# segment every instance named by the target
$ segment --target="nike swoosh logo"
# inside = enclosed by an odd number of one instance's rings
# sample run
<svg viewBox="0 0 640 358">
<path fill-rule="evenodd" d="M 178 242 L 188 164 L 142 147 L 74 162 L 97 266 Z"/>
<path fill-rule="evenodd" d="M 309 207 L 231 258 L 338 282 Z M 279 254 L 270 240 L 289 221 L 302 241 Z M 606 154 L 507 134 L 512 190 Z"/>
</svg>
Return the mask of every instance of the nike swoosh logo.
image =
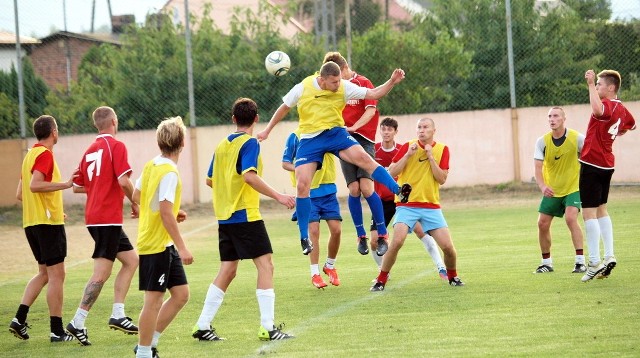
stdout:
<svg viewBox="0 0 640 358">
<path fill-rule="evenodd" d="M 425 159 L 419 158 L 419 162 L 423 162 L 428 160 L 428 158 L 423 158 Z"/>
<path fill-rule="evenodd" d="M 315 95 L 315 98 L 325 97 L 328 95 Z"/>
<path fill-rule="evenodd" d="M 554 156 L 555 160 L 559 160 L 562 156 L 562 155 L 558 156 Z"/>
</svg>

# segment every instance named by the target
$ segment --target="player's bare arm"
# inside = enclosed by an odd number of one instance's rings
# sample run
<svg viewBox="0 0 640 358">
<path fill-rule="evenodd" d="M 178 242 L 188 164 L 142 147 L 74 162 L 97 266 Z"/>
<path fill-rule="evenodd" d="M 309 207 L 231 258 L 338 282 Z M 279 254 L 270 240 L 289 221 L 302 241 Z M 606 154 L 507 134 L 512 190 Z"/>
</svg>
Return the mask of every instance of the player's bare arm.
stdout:
<svg viewBox="0 0 640 358">
<path fill-rule="evenodd" d="M 257 133 L 256 138 L 260 141 L 266 140 L 268 137 L 272 129 L 289 113 L 290 109 L 291 108 L 287 106 L 283 102 L 273 115 L 266 127 L 263 131 Z"/>
<path fill-rule="evenodd" d="M 401 69 L 395 69 L 391 76 L 389 80 L 388 80 L 383 84 L 373 89 L 368 89 L 365 96 L 365 99 L 373 99 L 377 100 L 383 97 L 390 92 L 393 87 L 397 84 L 401 82 L 405 77 L 405 72 Z"/>
<path fill-rule="evenodd" d="M 254 171 L 247 171 L 243 176 L 244 181 L 259 193 L 272 198 L 276 200 L 283 205 L 289 209 L 293 209 L 295 206 L 295 198 L 292 196 L 279 193 L 268 184 Z"/>
<path fill-rule="evenodd" d="M 448 170 L 442 169 L 437 162 L 434 157 L 432 151 L 432 146 L 429 144 L 425 144 L 425 151 L 435 180 L 441 185 L 445 183 L 448 176 Z"/>
</svg>

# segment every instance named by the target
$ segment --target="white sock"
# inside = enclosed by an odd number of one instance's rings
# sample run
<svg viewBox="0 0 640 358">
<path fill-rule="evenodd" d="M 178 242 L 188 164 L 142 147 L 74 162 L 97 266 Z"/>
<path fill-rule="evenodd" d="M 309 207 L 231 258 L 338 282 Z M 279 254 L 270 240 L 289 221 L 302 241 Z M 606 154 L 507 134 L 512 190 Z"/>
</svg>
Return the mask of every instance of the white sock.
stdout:
<svg viewBox="0 0 640 358">
<path fill-rule="evenodd" d="M 437 244 L 433 238 L 429 234 L 425 234 L 420 240 L 431 257 L 434 264 L 438 269 L 445 267 Z"/>
<path fill-rule="evenodd" d="M 113 318 L 119 319 L 122 318 L 126 316 L 125 314 L 124 307 L 125 306 L 124 303 L 114 303 L 113 305 L 111 318 L 112 317 Z"/>
<path fill-rule="evenodd" d="M 381 268 L 382 262 L 382 256 L 378 256 L 376 252 L 376 250 L 370 250 L 370 253 L 372 257 L 376 264 L 377 264 L 378 268 Z"/>
<path fill-rule="evenodd" d="M 585 259 L 584 255 L 576 255 L 575 258 L 575 262 L 578 264 L 585 264 Z"/>
<path fill-rule="evenodd" d="M 604 258 L 614 257 L 613 238 L 613 233 L 612 222 L 610 216 L 606 216 L 604 217 L 598 218 L 598 221 L 602 238 L 604 249 Z"/>
<path fill-rule="evenodd" d="M 210 329 L 210 326 L 213 319 L 221 305 L 223 301 L 225 294 L 223 291 L 213 284 L 211 284 L 208 290 L 203 307 L 201 314 L 197 322 L 198 328 L 201 330 L 206 330 Z"/>
<path fill-rule="evenodd" d="M 315 275 L 319 275 L 319 265 L 317 264 L 311 264 L 310 267 L 311 276 L 313 277 Z"/>
<path fill-rule="evenodd" d="M 600 226 L 597 219 L 589 219 L 584 222 L 585 226 L 586 240 L 588 249 L 589 263 L 590 265 L 594 265 L 600 262 L 600 249 L 599 245 L 600 237 Z"/>
<path fill-rule="evenodd" d="M 550 258 L 544 259 L 542 259 L 542 264 L 545 265 L 549 266 L 553 266 L 552 260 L 551 256 Z"/>
<path fill-rule="evenodd" d="M 157 331 L 154 331 L 154 332 L 151 345 L 153 347 L 157 347 L 158 345 L 159 339 L 162 333 Z"/>
<path fill-rule="evenodd" d="M 73 324 L 75 328 L 80 329 L 84 329 L 85 327 L 85 321 L 88 315 L 89 311 L 79 308 L 78 308 L 75 315 L 73 319 Z"/>
<path fill-rule="evenodd" d="M 327 257 L 325 264 L 326 267 L 330 269 L 333 269 L 335 264 L 336 258 L 331 258 Z"/>
<path fill-rule="evenodd" d="M 261 325 L 269 331 L 273 330 L 274 325 L 274 321 L 275 293 L 273 288 L 269 289 L 256 289 L 256 294 L 259 306 L 260 314 Z"/>
<path fill-rule="evenodd" d="M 138 345 L 136 356 L 136 358 L 152 358 L 152 355 L 151 346 L 144 346 Z"/>
</svg>

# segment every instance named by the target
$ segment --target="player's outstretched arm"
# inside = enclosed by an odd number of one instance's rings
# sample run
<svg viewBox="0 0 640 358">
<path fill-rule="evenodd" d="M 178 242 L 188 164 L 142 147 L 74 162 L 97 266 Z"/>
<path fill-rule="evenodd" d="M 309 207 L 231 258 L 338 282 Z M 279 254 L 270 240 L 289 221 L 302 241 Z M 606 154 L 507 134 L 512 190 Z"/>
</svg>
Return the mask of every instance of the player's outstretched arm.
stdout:
<svg viewBox="0 0 640 358">
<path fill-rule="evenodd" d="M 377 87 L 372 89 L 368 89 L 365 96 L 365 99 L 373 99 L 377 100 L 383 97 L 390 92 L 393 87 L 397 84 L 401 82 L 405 77 L 405 72 L 400 68 L 394 70 L 389 80 L 383 84 Z"/>
<path fill-rule="evenodd" d="M 268 137 L 272 129 L 289 113 L 290 109 L 291 108 L 287 106 L 283 102 L 273 115 L 266 127 L 263 131 L 257 133 L 256 138 L 260 141 L 266 140 Z"/>
<path fill-rule="evenodd" d="M 254 171 L 249 171 L 243 174 L 244 181 L 248 184 L 255 190 L 264 195 L 272 198 L 276 200 L 281 204 L 290 209 L 295 208 L 295 198 L 292 196 L 279 193 L 268 184 Z"/>
</svg>

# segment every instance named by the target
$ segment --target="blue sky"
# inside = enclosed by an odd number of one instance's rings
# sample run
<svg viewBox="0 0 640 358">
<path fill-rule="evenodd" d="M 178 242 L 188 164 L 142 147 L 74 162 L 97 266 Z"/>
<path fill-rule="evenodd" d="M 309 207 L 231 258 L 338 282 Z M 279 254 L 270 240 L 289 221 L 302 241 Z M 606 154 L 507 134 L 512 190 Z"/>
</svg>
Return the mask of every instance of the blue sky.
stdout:
<svg viewBox="0 0 640 358">
<path fill-rule="evenodd" d="M 54 30 L 65 30 L 63 4 L 66 4 L 66 14 L 67 30 L 73 32 L 88 32 L 91 28 L 92 0 L 16 0 L 19 4 L 20 32 L 21 36 L 29 36 L 39 38 L 46 36 Z M 113 15 L 134 14 L 137 22 L 143 22 L 147 12 L 155 12 L 165 4 L 167 0 L 110 0 Z M 631 17 L 640 18 L 640 0 L 612 0 L 613 18 L 627 18 Z M 0 0 L 0 30 L 15 32 L 14 7 L 14 0 Z M 95 0 L 96 7 L 94 27 L 97 29 L 110 23 L 107 4 L 107 0 Z"/>
</svg>

